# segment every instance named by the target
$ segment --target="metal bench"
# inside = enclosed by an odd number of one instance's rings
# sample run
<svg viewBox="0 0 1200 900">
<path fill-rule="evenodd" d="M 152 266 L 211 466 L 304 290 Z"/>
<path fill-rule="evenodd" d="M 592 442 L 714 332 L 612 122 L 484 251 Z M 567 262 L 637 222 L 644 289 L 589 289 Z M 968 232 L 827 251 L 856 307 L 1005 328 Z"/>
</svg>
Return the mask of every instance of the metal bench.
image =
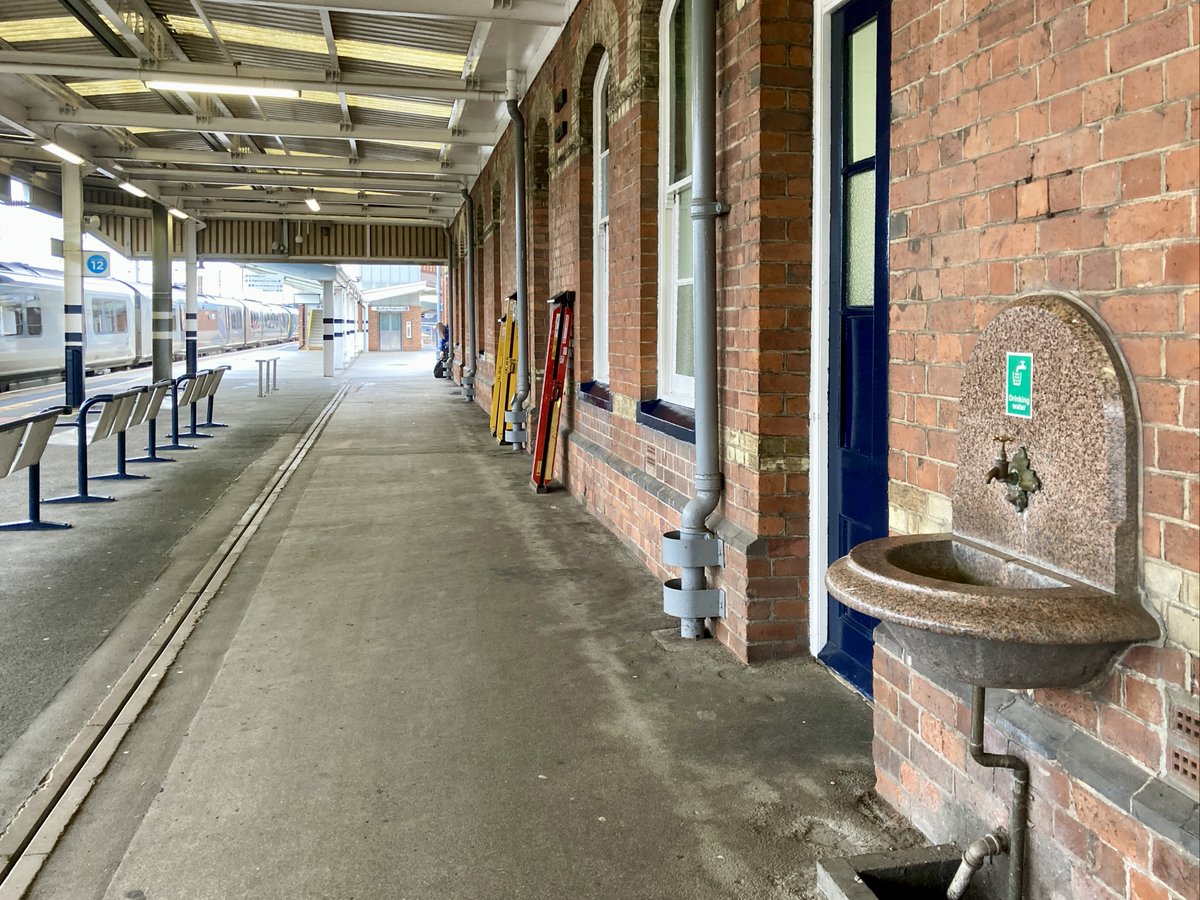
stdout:
<svg viewBox="0 0 1200 900">
<path fill-rule="evenodd" d="M 136 388 L 113 394 L 100 394 L 89 398 L 80 406 L 75 425 L 77 432 L 77 494 L 49 499 L 46 503 L 78 503 L 111 502 L 114 498 L 88 494 L 88 447 L 115 434 L 122 434 L 127 428 L 137 406 L 139 395 L 146 393 L 150 388 L 141 386 Z M 94 408 L 102 403 L 98 420 L 89 435 L 88 418 Z"/>
<path fill-rule="evenodd" d="M 110 474 L 91 476 L 91 480 L 110 479 L 140 479 L 148 476 L 128 473 L 126 469 L 126 462 L 163 461 L 167 460 L 144 458 L 127 460 L 127 431 L 148 423 L 151 429 L 149 449 L 152 455 L 156 452 L 153 425 L 171 383 L 170 380 L 163 380 L 140 389 L 127 421 L 118 417 L 113 430 L 117 439 L 116 471 Z"/>
<path fill-rule="evenodd" d="M 28 508 L 29 518 L 23 521 L 0 524 L 0 530 L 21 531 L 70 528 L 70 524 L 42 521 L 40 515 L 40 461 L 59 416 L 71 414 L 71 407 L 59 406 L 45 409 L 35 414 L 0 424 L 0 479 L 23 469 L 29 469 Z"/>
</svg>

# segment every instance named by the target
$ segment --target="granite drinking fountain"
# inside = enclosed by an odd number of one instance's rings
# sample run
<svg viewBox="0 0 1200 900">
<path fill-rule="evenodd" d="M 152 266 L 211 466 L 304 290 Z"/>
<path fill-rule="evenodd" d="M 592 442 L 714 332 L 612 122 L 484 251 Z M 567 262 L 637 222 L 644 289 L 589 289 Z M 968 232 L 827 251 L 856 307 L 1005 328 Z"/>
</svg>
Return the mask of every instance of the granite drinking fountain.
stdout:
<svg viewBox="0 0 1200 900">
<path fill-rule="evenodd" d="M 985 858 L 1008 853 L 1008 900 L 1022 897 L 1028 770 L 1020 758 L 983 751 L 984 689 L 1080 688 L 1099 681 L 1130 645 L 1159 638 L 1159 624 L 1142 605 L 1140 583 L 1140 429 L 1132 381 L 1112 339 L 1092 311 L 1075 300 L 1056 294 L 1020 298 L 1004 308 L 981 334 L 964 372 L 959 410 L 958 463 L 952 498 L 953 532 L 883 538 L 861 544 L 827 569 L 829 593 L 846 605 L 880 619 L 906 654 L 939 676 L 972 685 L 971 755 L 980 765 L 1013 769 L 1015 794 L 1009 826 L 969 845 L 951 885 L 931 896 L 962 897 L 973 872 Z"/>
</svg>

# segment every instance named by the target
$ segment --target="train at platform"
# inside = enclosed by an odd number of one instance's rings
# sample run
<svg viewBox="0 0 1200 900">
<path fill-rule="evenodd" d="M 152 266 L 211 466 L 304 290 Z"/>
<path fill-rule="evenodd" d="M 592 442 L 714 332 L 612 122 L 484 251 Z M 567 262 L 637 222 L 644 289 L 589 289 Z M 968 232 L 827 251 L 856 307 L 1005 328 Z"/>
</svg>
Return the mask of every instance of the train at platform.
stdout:
<svg viewBox="0 0 1200 900">
<path fill-rule="evenodd" d="M 0 390 L 61 376 L 64 370 L 64 305 L 62 272 L 23 264 L 0 262 Z M 85 278 L 83 302 L 84 340 L 84 365 L 89 374 L 151 363 L 153 325 L 151 292 L 146 286 L 131 284 L 112 278 Z M 299 338 L 299 319 L 296 308 L 246 299 L 222 298 L 201 294 L 197 304 L 197 344 L 200 355 L 288 342 Z M 184 291 L 173 288 L 173 346 L 176 359 L 184 354 Z"/>
</svg>

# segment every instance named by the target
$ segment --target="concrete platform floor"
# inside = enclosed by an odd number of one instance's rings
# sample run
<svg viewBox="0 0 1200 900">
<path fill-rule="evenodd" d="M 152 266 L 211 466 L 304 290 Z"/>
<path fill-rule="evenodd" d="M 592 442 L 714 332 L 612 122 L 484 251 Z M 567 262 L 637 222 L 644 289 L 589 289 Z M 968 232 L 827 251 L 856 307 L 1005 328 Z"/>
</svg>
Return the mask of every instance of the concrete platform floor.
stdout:
<svg viewBox="0 0 1200 900">
<path fill-rule="evenodd" d="M 527 489 L 530 459 L 492 442 L 483 412 L 431 375 L 431 355 L 363 355 L 339 379 L 319 379 L 319 354 L 291 354 L 281 366 L 279 404 L 291 403 L 292 424 L 280 430 L 284 408 L 241 423 L 228 436 L 262 430 L 262 456 L 209 507 L 181 545 L 209 549 L 245 508 L 249 495 L 339 383 L 351 388 L 33 884 L 29 897 L 151 900 L 219 898 L 814 898 L 816 859 L 908 845 L 916 838 L 869 802 L 871 709 L 812 660 L 799 660 L 748 670 L 712 643 L 666 653 L 650 633 L 673 622 L 660 612 L 660 586 L 565 492 L 536 496 Z M 176 560 L 146 560 L 145 575 L 165 597 L 199 567 L 190 553 Z"/>
</svg>

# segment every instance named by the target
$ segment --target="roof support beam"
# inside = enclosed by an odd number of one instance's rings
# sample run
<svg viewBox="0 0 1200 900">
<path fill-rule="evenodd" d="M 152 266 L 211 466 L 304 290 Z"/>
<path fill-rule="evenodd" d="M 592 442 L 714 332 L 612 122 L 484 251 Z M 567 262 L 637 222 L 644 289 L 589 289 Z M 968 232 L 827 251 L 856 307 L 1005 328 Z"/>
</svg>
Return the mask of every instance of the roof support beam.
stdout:
<svg viewBox="0 0 1200 900">
<path fill-rule="evenodd" d="M 125 173 L 141 182 L 152 182 L 160 185 L 160 189 L 169 193 L 173 190 L 167 184 L 214 185 L 246 185 L 317 188 L 336 187 L 367 191 L 384 191 L 407 192 L 422 194 L 431 192 L 455 195 L 467 184 L 461 179 L 435 180 L 367 177 L 332 173 L 321 175 L 310 175 L 275 173 L 252 173 L 233 171 L 213 171 L 186 169 L 157 169 L 125 167 Z"/>
<path fill-rule="evenodd" d="M 217 131 L 228 134 L 257 135 L 336 140 L 450 142 L 478 145 L 493 145 L 496 141 L 496 135 L 477 132 L 454 134 L 446 128 L 371 126 L 334 123 L 294 121 L 263 121 L 255 119 L 224 117 L 207 118 L 184 115 L 116 110 L 81 109 L 77 110 L 35 112 L 30 122 L 47 126 L 64 125 L 159 129 L 164 131 L 207 132 Z"/>
<path fill-rule="evenodd" d="M 112 163 L 131 161 L 182 165 L 227 166 L 283 170 L 324 171 L 410 175 L 423 174 L 436 174 L 472 176 L 478 174 L 479 166 L 457 165 L 444 165 L 438 162 L 358 159 L 347 157 L 292 157 L 268 154 L 238 154 L 146 148 L 134 148 L 121 151 L 106 161 Z M 244 183 L 254 183 L 253 173 L 245 173 Z"/>
<path fill-rule="evenodd" d="M 418 194 L 384 193 L 374 192 L 361 196 L 344 192 L 317 190 L 310 191 L 281 188 L 262 191 L 253 191 L 172 186 L 164 188 L 163 196 L 176 200 L 197 201 L 197 208 L 204 206 L 207 201 L 233 202 L 282 203 L 290 202 L 303 203 L 309 196 L 324 204 L 351 204 L 378 207 L 408 206 L 417 208 L 444 207 L 456 210 L 462 206 L 462 200 L 457 193 L 450 191 L 440 193 Z"/>
<path fill-rule="evenodd" d="M 0 122 L 39 142 L 37 151 L 48 165 L 53 161 L 54 169 L 58 168 L 59 159 L 40 147 L 40 142 L 53 141 L 87 160 L 89 166 L 95 167 L 96 162 L 88 159 L 91 155 L 90 149 L 67 134 L 57 135 L 54 130 L 28 121 L 23 108 L 7 98 L 0 96 Z M 159 192 L 155 185 L 142 182 L 131 173 L 125 173 L 124 178 L 144 190 L 151 199 L 161 203 Z M 0 155 L 4 155 L 4 145 L 0 142 Z"/>
<path fill-rule="evenodd" d="M 386 206 L 375 206 L 370 203 L 345 202 L 338 204 L 323 204 L 319 212 L 314 213 L 300 200 L 276 204 L 262 201 L 249 200 L 240 203 L 222 201 L 200 203 L 197 208 L 205 217 L 218 213 L 240 214 L 247 213 L 269 213 L 279 218 L 314 220 L 323 220 L 333 216 L 356 216 L 365 221 L 373 219 L 377 216 L 388 217 L 406 216 L 421 217 L 435 216 L 452 217 L 455 211 L 455 207 L 442 207 L 414 202 L 406 205 Z"/>
<path fill-rule="evenodd" d="M 251 6 L 284 7 L 291 9 L 327 9 L 334 12 L 365 13 L 378 16 L 423 17 L 476 21 L 494 21 L 543 26 L 564 26 L 574 5 L 544 0 L 515 0 L 505 8 L 503 4 L 474 0 L 238 0 L 242 5 Z"/>
<path fill-rule="evenodd" d="M 498 83 L 469 87 L 463 80 L 450 77 L 428 77 L 401 79 L 358 73 L 344 80 L 331 70 L 242 66 L 184 61 L 125 59 L 113 57 L 90 57 L 35 51 L 5 51 L 0 51 L 0 73 L 67 76 L 92 79 L 170 80 L 239 86 L 248 88 L 265 87 L 378 96 L 418 97 L 503 102 L 506 96 L 504 86 Z"/>
<path fill-rule="evenodd" d="M 413 225 L 448 224 L 452 217 L 449 213 L 443 217 L 427 215 L 421 216 L 382 216 L 365 219 L 360 211 L 350 215 L 328 215 L 308 213 L 303 217 L 280 213 L 258 212 L 226 212 L 216 211 L 205 214 L 208 220 L 231 219 L 265 221 L 278 221 L 283 218 L 292 221 L 299 221 L 303 218 L 321 222 L 343 222 L 351 224 L 378 225 L 390 224 Z"/>
</svg>

